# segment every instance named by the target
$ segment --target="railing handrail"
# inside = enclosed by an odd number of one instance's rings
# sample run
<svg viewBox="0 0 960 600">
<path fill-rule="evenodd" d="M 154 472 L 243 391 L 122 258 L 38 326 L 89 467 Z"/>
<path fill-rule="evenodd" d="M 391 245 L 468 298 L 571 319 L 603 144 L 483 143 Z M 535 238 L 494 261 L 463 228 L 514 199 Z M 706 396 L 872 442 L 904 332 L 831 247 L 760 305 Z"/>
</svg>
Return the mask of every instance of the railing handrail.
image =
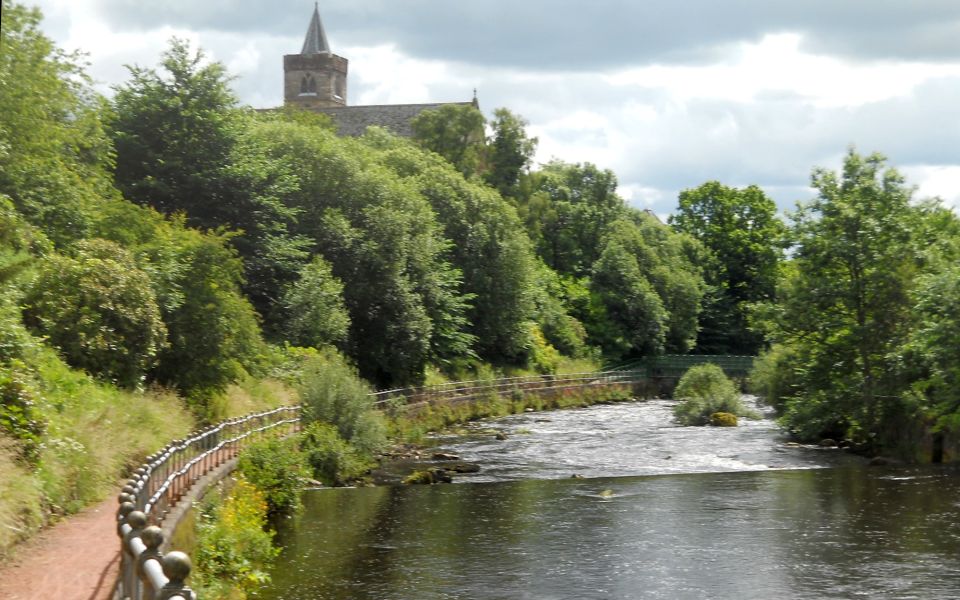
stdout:
<svg viewBox="0 0 960 600">
<path fill-rule="evenodd" d="M 193 433 L 181 440 L 175 440 L 147 459 L 128 481 L 118 497 L 120 504 L 117 515 L 118 533 L 121 539 L 121 570 L 118 586 L 119 598 L 134 600 L 195 600 L 195 594 L 183 583 L 192 568 L 187 554 L 174 551 L 165 555 L 159 551 L 165 536 L 158 526 L 181 498 L 202 476 L 235 458 L 242 447 L 275 431 L 280 434 L 296 431 L 300 421 L 301 406 L 285 406 L 224 421 Z"/>
</svg>

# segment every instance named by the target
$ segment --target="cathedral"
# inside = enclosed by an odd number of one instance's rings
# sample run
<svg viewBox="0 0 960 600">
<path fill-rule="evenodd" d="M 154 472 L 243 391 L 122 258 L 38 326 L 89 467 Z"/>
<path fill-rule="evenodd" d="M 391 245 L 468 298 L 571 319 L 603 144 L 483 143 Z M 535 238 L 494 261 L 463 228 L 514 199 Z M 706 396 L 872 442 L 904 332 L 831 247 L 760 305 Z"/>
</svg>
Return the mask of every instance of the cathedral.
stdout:
<svg viewBox="0 0 960 600">
<path fill-rule="evenodd" d="M 369 125 L 381 126 L 400 136 L 412 137 L 411 121 L 423 111 L 438 108 L 447 104 L 478 106 L 476 96 L 471 102 L 446 103 L 350 106 L 347 101 L 348 87 L 348 60 L 331 52 L 320 15 L 316 4 L 301 52 L 284 56 L 284 105 L 290 107 L 296 107 L 329 115 L 337 126 L 340 135 L 351 136 L 361 136 Z"/>
</svg>

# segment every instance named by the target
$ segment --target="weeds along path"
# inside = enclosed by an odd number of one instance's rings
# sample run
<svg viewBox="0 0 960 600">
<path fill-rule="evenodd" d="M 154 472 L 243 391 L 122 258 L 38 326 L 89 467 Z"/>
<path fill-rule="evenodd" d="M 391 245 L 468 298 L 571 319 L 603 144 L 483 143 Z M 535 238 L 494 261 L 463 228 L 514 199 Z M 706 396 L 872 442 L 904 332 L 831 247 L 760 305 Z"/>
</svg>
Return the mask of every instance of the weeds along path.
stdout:
<svg viewBox="0 0 960 600">
<path fill-rule="evenodd" d="M 119 572 L 119 544 L 116 535 L 116 500 L 111 498 L 63 521 L 39 534 L 16 550 L 15 557 L 0 567 L 0 598 L 7 600 L 109 600 Z"/>
</svg>

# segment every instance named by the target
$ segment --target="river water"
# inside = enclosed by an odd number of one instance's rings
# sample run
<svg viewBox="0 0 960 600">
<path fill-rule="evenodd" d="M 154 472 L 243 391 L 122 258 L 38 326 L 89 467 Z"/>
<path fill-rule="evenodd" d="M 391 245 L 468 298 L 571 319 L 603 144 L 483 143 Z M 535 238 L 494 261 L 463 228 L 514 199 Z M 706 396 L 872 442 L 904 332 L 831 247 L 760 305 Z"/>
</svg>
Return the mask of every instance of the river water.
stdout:
<svg viewBox="0 0 960 600">
<path fill-rule="evenodd" d="M 902 468 L 871 467 L 842 451 L 800 447 L 786 443 L 770 420 L 751 421 L 729 429 L 677 427 L 670 420 L 672 401 L 652 401 L 547 413 L 524 414 L 482 424 L 470 432 L 438 439 L 439 448 L 483 465 L 482 473 L 460 476 L 454 485 L 322 490 L 305 494 L 305 510 L 280 528 L 283 551 L 260 598 L 353 600 L 512 599 L 611 599 L 960 598 L 960 471 L 944 467 Z M 507 433 L 507 440 L 495 440 L 494 432 Z"/>
</svg>

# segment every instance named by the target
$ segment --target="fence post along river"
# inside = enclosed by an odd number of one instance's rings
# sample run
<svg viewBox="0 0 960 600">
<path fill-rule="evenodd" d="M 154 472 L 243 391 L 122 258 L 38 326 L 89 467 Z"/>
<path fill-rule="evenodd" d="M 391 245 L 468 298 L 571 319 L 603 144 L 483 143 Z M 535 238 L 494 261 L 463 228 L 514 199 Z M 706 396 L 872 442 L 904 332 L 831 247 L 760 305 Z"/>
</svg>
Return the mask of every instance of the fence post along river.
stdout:
<svg viewBox="0 0 960 600">
<path fill-rule="evenodd" d="M 196 594 L 184 583 L 193 567 L 187 554 L 176 551 L 164 554 L 161 550 L 165 537 L 161 524 L 171 532 L 186 508 L 178 504 L 194 486 L 215 483 L 218 469 L 226 469 L 244 448 L 260 440 L 291 435 L 300 429 L 301 406 L 288 406 L 224 421 L 169 444 L 136 469 L 118 496 L 117 533 L 121 541 L 121 566 L 114 597 L 120 600 L 196 600 Z M 715 362 L 732 376 L 744 376 L 754 357 L 690 356 L 666 356 L 623 365 L 601 372 L 500 378 L 488 380 L 451 382 L 433 386 L 387 390 L 370 394 L 373 406 L 381 410 L 414 410 L 418 407 L 479 401 L 494 394 L 503 398 L 515 393 L 546 398 L 583 389 L 602 387 L 633 387 L 664 379 L 676 380 L 689 365 Z"/>
<path fill-rule="evenodd" d="M 300 406 L 289 406 L 228 420 L 195 433 L 186 439 L 174 441 L 157 453 L 148 457 L 146 462 L 136 470 L 118 495 L 117 532 L 121 541 L 121 557 L 120 574 L 114 597 L 125 600 L 196 600 L 196 594 L 184 583 L 192 568 L 189 556 L 176 551 L 163 554 L 160 549 L 164 541 L 164 534 L 159 525 L 171 516 L 177 504 L 201 478 L 235 459 L 242 448 L 262 439 L 289 435 L 298 430 L 300 421 Z"/>
</svg>

